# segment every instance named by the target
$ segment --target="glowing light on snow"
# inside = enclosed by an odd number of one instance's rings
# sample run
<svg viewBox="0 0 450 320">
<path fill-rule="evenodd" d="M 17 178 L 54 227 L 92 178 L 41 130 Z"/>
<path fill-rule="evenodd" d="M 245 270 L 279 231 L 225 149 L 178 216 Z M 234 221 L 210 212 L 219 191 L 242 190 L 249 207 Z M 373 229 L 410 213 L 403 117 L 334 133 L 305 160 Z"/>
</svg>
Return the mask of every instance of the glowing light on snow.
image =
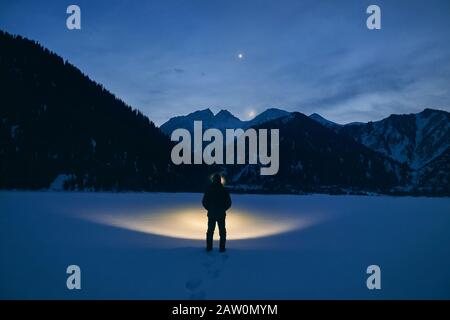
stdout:
<svg viewBox="0 0 450 320">
<path fill-rule="evenodd" d="M 171 212 L 166 212 L 155 214 L 128 214 L 100 215 L 94 216 L 90 215 L 89 219 L 99 223 L 126 229 L 151 234 L 176 238 L 200 240 L 204 239 L 206 230 L 207 222 L 206 212 L 200 208 L 192 208 L 188 209 L 183 209 Z M 302 218 L 287 218 L 279 217 L 267 218 L 240 211 L 230 210 L 227 214 L 227 238 L 231 240 L 246 239 L 265 237 L 290 231 L 305 228 L 313 224 L 312 219 Z M 216 230 L 215 237 L 218 237 L 218 230 Z"/>
</svg>

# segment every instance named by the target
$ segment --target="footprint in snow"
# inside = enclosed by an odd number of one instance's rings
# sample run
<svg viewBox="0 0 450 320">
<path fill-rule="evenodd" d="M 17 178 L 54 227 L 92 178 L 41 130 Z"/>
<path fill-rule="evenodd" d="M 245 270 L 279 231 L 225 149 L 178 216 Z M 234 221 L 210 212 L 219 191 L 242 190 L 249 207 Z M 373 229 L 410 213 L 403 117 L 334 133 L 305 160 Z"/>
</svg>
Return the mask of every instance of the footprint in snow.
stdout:
<svg viewBox="0 0 450 320">
<path fill-rule="evenodd" d="M 204 290 L 201 289 L 202 281 L 203 283 L 202 279 L 195 278 L 195 279 L 188 280 L 185 285 L 186 288 L 189 293 L 189 299 L 194 300 L 202 300 L 206 298 L 206 294 Z"/>
</svg>

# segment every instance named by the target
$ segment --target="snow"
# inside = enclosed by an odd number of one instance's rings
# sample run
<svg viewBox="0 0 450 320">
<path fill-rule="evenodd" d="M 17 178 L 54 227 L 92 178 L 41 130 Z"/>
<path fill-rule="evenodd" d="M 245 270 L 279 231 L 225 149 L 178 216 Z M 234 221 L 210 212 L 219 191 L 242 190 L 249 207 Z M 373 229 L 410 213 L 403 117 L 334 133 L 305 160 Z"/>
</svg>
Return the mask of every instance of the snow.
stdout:
<svg viewBox="0 0 450 320">
<path fill-rule="evenodd" d="M 245 122 L 245 126 L 246 128 L 259 125 L 269 121 L 284 117 L 290 114 L 291 113 L 284 110 L 283 110 L 275 108 L 269 108 L 264 111 L 251 120 Z"/>
<path fill-rule="evenodd" d="M 96 151 L 96 147 L 97 143 L 96 143 L 95 139 L 91 138 L 90 141 L 92 149 L 95 154 Z"/>
<path fill-rule="evenodd" d="M 450 124 L 447 117 L 439 114 L 428 118 L 422 114 L 418 114 L 416 117 L 416 124 L 417 128 L 416 135 L 416 155 L 414 160 L 411 164 L 411 168 L 418 169 L 429 163 L 444 153 L 445 151 L 450 145 L 449 135 L 450 131 Z"/>
<path fill-rule="evenodd" d="M 342 127 L 342 125 L 338 124 L 327 119 L 316 113 L 312 113 L 314 114 L 309 115 L 309 119 L 310 118 L 323 125 L 330 128 Z"/>
<path fill-rule="evenodd" d="M 298 160 L 297 164 L 295 165 L 291 165 L 290 168 L 291 168 L 291 172 L 296 173 L 298 173 L 302 171 L 303 170 L 303 166 L 301 162 L 301 160 Z M 340 159 L 341 161 L 342 164 L 342 159 Z"/>
<path fill-rule="evenodd" d="M 10 131 L 10 135 L 12 139 L 15 139 L 17 135 L 17 130 L 18 132 L 19 125 L 12 125 Z"/>
<path fill-rule="evenodd" d="M 249 175 L 253 173 L 255 173 L 251 171 L 255 171 L 254 167 L 249 165 L 242 166 L 244 167 L 232 177 L 232 181 L 238 181 L 241 179 L 242 175 Z"/>
<path fill-rule="evenodd" d="M 427 127 L 429 123 L 429 118 L 428 118 L 421 114 L 419 114 L 415 116 L 416 122 L 416 129 L 415 146 L 416 150 L 423 142 L 424 136 L 424 132 Z M 437 150 L 437 155 L 435 154 L 434 156 L 430 157 L 430 155 L 424 155 L 428 161 L 424 161 L 423 156 L 422 158 L 420 154 L 416 154 L 414 158 L 411 162 L 411 167 L 415 169 L 417 169 L 421 167 L 427 163 L 425 162 L 429 162 L 432 161 L 435 157 L 439 155 L 439 150 Z"/>
<path fill-rule="evenodd" d="M 360 135 L 355 137 L 358 141 L 366 146 L 399 162 L 408 164 L 412 169 L 417 170 L 442 154 L 449 147 L 449 134 L 450 126 L 447 115 L 439 111 L 434 111 L 431 113 L 421 113 L 415 114 L 411 120 L 405 119 L 397 122 L 393 122 L 391 117 L 379 121 L 373 122 L 371 126 L 367 126 L 361 130 Z M 410 126 L 414 126 L 414 130 L 413 135 L 408 134 Z"/>
<path fill-rule="evenodd" d="M 450 298 L 450 209 L 450 199 L 376 196 L 280 195 L 232 195 L 233 206 L 228 215 L 228 232 L 230 239 L 227 252 L 223 255 L 216 250 L 209 254 L 204 251 L 205 213 L 200 206 L 201 194 L 133 193 L 23 192 L 2 191 L 0 195 L 0 267 L 0 298 L 81 299 L 93 298 L 206 299 L 275 299 L 330 298 L 407 299 Z M 81 290 L 67 290 L 66 285 L 66 267 L 72 263 L 81 267 Z M 381 266 L 381 290 L 366 289 L 367 267 L 373 264 Z"/>
<path fill-rule="evenodd" d="M 73 176 L 68 174 L 59 174 L 50 185 L 49 189 L 53 191 L 63 191 L 65 182 L 73 178 Z"/>
<path fill-rule="evenodd" d="M 189 114 L 185 116 L 177 116 L 170 119 L 159 128 L 169 136 L 176 128 L 184 128 L 189 130 L 192 135 L 194 121 L 202 121 L 203 129 L 215 128 L 223 131 L 226 129 L 245 129 L 262 124 L 262 123 L 286 116 L 291 113 L 286 111 L 274 108 L 269 108 L 251 120 L 245 121 L 241 120 L 225 109 L 220 110 L 215 116 L 210 109 L 200 110 Z"/>
</svg>

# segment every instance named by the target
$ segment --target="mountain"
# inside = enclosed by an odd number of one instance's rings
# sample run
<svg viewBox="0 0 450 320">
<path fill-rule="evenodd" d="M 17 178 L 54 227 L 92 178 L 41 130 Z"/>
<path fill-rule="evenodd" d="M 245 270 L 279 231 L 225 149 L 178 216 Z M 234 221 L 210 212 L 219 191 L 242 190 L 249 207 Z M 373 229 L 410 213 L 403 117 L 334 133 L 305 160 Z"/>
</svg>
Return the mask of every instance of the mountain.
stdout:
<svg viewBox="0 0 450 320">
<path fill-rule="evenodd" d="M 280 132 L 280 170 L 276 176 L 260 176 L 260 169 L 258 165 L 226 165 L 221 168 L 226 173 L 229 186 L 238 191 L 285 192 L 348 192 L 370 191 L 377 192 L 390 192 L 411 188 L 411 172 L 407 164 L 402 164 L 386 155 L 365 146 L 345 132 L 340 132 L 344 126 L 330 121 L 317 114 L 313 114 L 308 117 L 298 112 L 293 113 L 278 109 L 268 109 L 249 121 L 242 121 L 226 110 L 222 110 L 215 115 L 208 109 L 192 112 L 186 116 L 174 117 L 160 127 L 168 136 L 175 128 L 183 128 L 193 131 L 193 121 L 198 120 L 203 121 L 203 129 L 214 128 L 222 129 L 229 128 L 278 128 Z"/>
<path fill-rule="evenodd" d="M 309 119 L 310 118 L 319 123 L 329 128 L 337 130 L 338 129 L 342 127 L 342 125 L 338 124 L 327 119 L 316 113 L 312 113 L 314 114 L 309 115 Z"/>
<path fill-rule="evenodd" d="M 242 126 L 244 122 L 242 121 L 226 110 L 221 110 L 215 115 L 213 120 L 212 127 L 219 129 L 233 128 L 237 128 Z"/>
<path fill-rule="evenodd" d="M 352 125 L 347 125 L 338 129 L 340 132 L 349 136 L 373 150 L 374 150 L 400 162 L 408 164 L 412 169 L 419 169 L 444 153 L 450 146 L 450 113 L 443 111 L 430 109 L 426 109 L 418 114 L 396 115 L 392 115 L 380 121 L 370 122 L 366 124 Z"/>
<path fill-rule="evenodd" d="M 421 194 L 431 194 L 435 195 L 450 194 L 449 182 L 450 178 L 449 162 L 450 136 L 450 112 L 428 108 L 419 113 L 402 115 L 392 115 L 379 121 L 364 123 L 352 123 L 341 126 L 333 123 L 316 114 L 309 117 L 338 133 L 343 134 L 366 146 L 372 150 L 401 163 L 408 165 L 413 170 L 411 182 L 403 191 Z"/>
<path fill-rule="evenodd" d="M 124 103 L 99 84 L 91 80 L 73 65 L 33 41 L 0 31 L 0 87 L 2 91 L 0 107 L 0 189 L 29 189 L 139 191 L 202 191 L 211 172 L 224 171 L 230 187 L 235 191 L 277 193 L 323 192 L 328 193 L 364 193 L 368 192 L 437 195 L 449 195 L 450 154 L 449 137 L 449 112 L 427 109 L 418 114 L 394 115 L 380 121 L 365 124 L 337 125 L 317 115 L 306 116 L 297 112 L 292 113 L 278 109 L 268 109 L 249 121 L 242 121 L 226 110 L 222 110 L 215 115 L 209 108 L 185 116 L 173 117 L 159 129 L 145 116 Z M 205 128 L 280 129 L 280 171 L 274 176 L 261 176 L 258 165 L 185 165 L 175 166 L 169 157 L 174 143 L 167 137 L 176 127 L 192 130 L 193 120 L 202 120 Z"/>
<path fill-rule="evenodd" d="M 388 192 L 409 181 L 409 168 L 362 145 L 345 135 L 336 132 L 320 124 L 301 113 L 295 112 L 286 117 L 273 120 L 256 127 L 265 129 L 278 128 L 280 132 L 280 168 L 278 174 L 274 176 L 259 176 L 259 165 L 243 165 L 225 168 L 231 188 L 277 192 L 356 192 L 361 191 Z"/>
<path fill-rule="evenodd" d="M 177 116 L 170 119 L 159 128 L 165 133 L 170 136 L 173 130 L 180 128 L 186 129 L 192 133 L 193 131 L 194 121 L 202 121 L 203 129 L 214 128 L 220 129 L 220 130 L 241 128 L 244 129 L 266 122 L 271 120 L 289 115 L 289 112 L 274 108 L 270 108 L 261 113 L 251 120 L 247 121 L 242 121 L 227 110 L 221 110 L 215 116 L 209 108 L 202 110 L 193 112 L 185 116 Z"/>
<path fill-rule="evenodd" d="M 164 124 L 160 126 L 161 131 L 170 136 L 175 129 L 182 128 L 189 130 L 191 132 L 193 132 L 193 127 L 194 121 L 202 121 L 204 127 L 209 127 L 213 125 L 214 114 L 209 108 L 207 109 L 201 110 L 193 112 L 185 116 L 177 116 L 172 118 Z"/>
<path fill-rule="evenodd" d="M 416 189 L 419 194 L 442 195 L 450 195 L 450 148 L 447 148 L 443 153 L 427 164 L 418 170 L 416 178 Z"/>
<path fill-rule="evenodd" d="M 290 114 L 290 112 L 283 110 L 275 108 L 269 108 L 264 111 L 251 120 L 246 122 L 246 127 L 249 127 L 256 126 L 263 123 L 276 119 L 284 117 Z"/>
<path fill-rule="evenodd" d="M 172 165 L 170 158 L 172 143 L 148 118 L 124 103 L 100 85 L 92 81 L 73 65 L 37 43 L 18 36 L 14 36 L 0 31 L 0 86 L 2 90 L 0 108 L 0 188 L 37 189 L 45 188 L 88 190 L 167 190 L 182 187 L 193 168 L 189 168 L 180 175 L 180 168 Z"/>
</svg>

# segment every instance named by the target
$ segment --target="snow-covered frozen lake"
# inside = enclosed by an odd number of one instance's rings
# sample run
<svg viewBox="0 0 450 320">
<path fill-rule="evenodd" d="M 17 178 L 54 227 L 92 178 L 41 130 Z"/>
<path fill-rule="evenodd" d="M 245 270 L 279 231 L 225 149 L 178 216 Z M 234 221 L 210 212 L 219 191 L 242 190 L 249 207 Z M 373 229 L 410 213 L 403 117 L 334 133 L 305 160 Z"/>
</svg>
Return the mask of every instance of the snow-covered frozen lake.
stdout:
<svg viewBox="0 0 450 320">
<path fill-rule="evenodd" d="M 183 299 L 330 299 L 450 298 L 450 198 L 424 198 L 373 196 L 283 195 L 232 195 L 233 206 L 227 217 L 229 241 L 227 253 L 206 253 L 203 249 L 207 215 L 201 207 L 201 194 L 127 193 L 4 192 L 0 192 L 0 298 L 41 298 L 84 299 L 88 298 Z M 381 290 L 368 290 L 366 286 L 366 267 L 374 264 L 381 266 Z M 73 264 L 81 266 L 81 290 L 66 289 L 66 267 Z"/>
</svg>

